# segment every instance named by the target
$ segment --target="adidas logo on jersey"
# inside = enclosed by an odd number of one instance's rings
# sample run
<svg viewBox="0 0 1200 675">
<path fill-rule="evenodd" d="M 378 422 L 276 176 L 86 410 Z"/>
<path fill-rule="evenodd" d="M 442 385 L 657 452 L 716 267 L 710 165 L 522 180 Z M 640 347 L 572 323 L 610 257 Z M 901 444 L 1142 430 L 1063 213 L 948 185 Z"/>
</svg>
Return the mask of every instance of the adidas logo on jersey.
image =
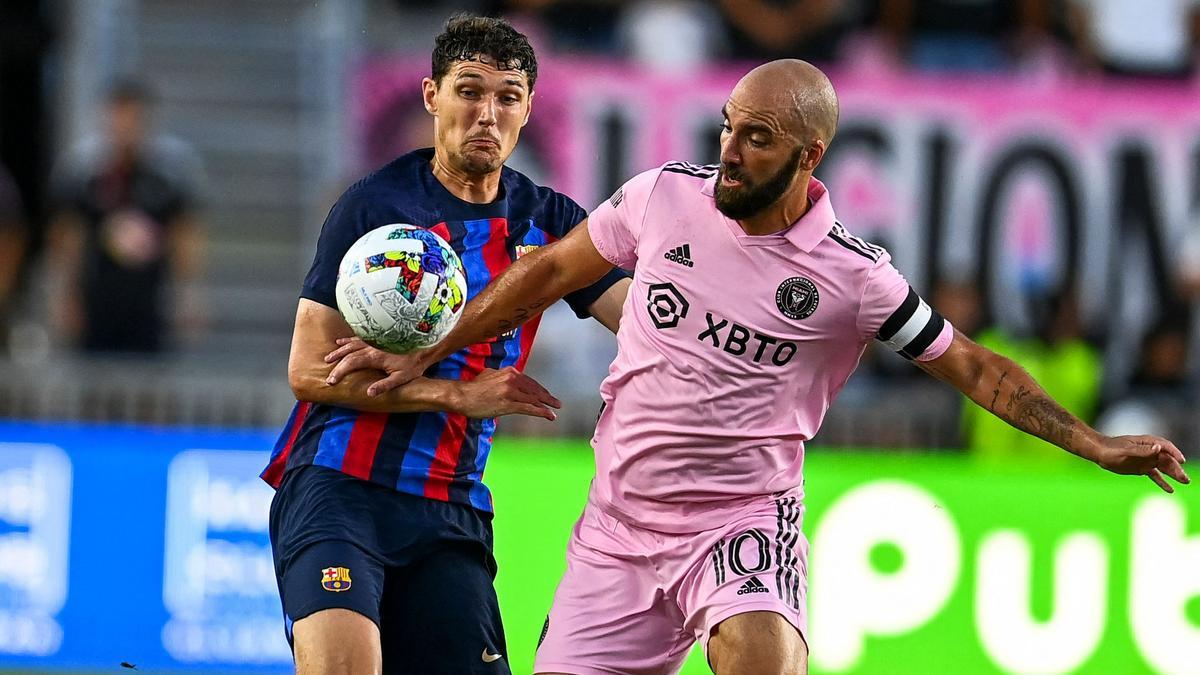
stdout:
<svg viewBox="0 0 1200 675">
<path fill-rule="evenodd" d="M 694 263 L 690 257 L 690 244 L 684 244 L 671 250 L 664 254 L 664 258 L 670 261 L 678 263 L 688 267 L 693 267 Z"/>
<path fill-rule="evenodd" d="M 754 593 L 769 593 L 769 589 L 755 576 L 751 576 L 737 591 L 737 595 L 742 595 Z"/>
</svg>

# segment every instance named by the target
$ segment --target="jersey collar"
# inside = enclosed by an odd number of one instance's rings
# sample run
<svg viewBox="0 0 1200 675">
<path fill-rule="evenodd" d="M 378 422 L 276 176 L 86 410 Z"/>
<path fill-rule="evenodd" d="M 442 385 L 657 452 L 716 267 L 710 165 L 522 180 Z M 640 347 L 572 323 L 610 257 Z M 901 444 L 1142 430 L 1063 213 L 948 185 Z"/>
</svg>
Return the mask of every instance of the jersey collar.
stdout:
<svg viewBox="0 0 1200 675">
<path fill-rule="evenodd" d="M 788 229 L 784 233 L 785 237 L 804 252 L 810 252 L 828 235 L 835 223 L 836 219 L 828 192 L 823 183 L 815 178 L 810 178 L 808 189 L 808 195 L 811 205 L 804 215 Z"/>
<path fill-rule="evenodd" d="M 810 177 L 808 188 L 808 195 L 811 205 L 804 215 L 788 228 L 774 235 L 765 235 L 766 237 L 781 236 L 806 253 L 811 252 L 828 234 L 835 223 L 835 216 L 827 189 L 821 181 Z M 702 193 L 713 198 L 717 177 L 714 176 L 703 182 Z M 741 230 L 734 222 L 735 229 Z"/>
</svg>

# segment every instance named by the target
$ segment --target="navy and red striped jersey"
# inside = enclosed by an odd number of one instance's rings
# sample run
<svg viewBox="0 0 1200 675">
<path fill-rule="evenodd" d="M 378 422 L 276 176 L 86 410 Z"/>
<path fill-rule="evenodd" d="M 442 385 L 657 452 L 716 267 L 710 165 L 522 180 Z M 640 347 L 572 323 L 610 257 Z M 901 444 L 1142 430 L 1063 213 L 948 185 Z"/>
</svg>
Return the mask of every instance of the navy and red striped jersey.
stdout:
<svg viewBox="0 0 1200 675">
<path fill-rule="evenodd" d="M 558 239 L 586 217 L 586 212 L 568 197 L 534 183 L 522 174 L 506 167 L 502 170 L 500 196 L 491 204 L 472 204 L 454 197 L 431 173 L 432 148 L 406 154 L 351 186 L 330 210 L 319 239 L 315 259 L 300 296 L 336 308 L 335 289 L 338 266 L 346 250 L 366 232 L 388 224 L 405 223 L 432 229 L 450 243 L 464 263 L 470 300 L 522 253 Z M 310 464 L 324 466 L 410 494 L 469 505 L 491 513 L 492 499 L 482 479 L 496 424 L 494 419 L 470 419 L 455 413 L 374 413 L 327 405 L 298 401 L 282 432 L 261 478 L 277 488 L 287 470 Z M 468 347 L 439 363 L 425 375 L 436 378 L 471 380 L 485 368 L 524 367 L 539 323 L 535 318 L 505 337 Z M 589 317 L 587 308 L 624 274 L 616 270 L 596 283 L 565 298 L 579 317 Z"/>
</svg>

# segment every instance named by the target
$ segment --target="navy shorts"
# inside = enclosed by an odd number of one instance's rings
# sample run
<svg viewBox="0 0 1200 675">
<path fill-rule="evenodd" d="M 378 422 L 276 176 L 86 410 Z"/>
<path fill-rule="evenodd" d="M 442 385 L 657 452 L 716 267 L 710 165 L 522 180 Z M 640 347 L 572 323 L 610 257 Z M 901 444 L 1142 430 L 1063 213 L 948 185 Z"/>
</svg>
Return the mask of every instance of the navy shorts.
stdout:
<svg viewBox="0 0 1200 675">
<path fill-rule="evenodd" d="M 324 467 L 304 465 L 286 474 L 270 506 L 270 534 L 288 641 L 292 640 L 292 624 L 313 613 L 328 608 L 350 609 L 372 620 L 380 628 L 384 673 L 466 673 L 509 674 L 507 650 L 493 581 L 496 573 L 490 516 L 470 507 L 401 493 Z"/>
</svg>

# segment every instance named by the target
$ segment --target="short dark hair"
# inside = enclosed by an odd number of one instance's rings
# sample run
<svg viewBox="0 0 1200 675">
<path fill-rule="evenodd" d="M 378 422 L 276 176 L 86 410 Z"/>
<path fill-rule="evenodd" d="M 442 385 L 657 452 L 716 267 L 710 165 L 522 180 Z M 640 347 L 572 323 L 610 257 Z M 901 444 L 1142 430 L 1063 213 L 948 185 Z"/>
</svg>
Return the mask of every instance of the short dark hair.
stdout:
<svg viewBox="0 0 1200 675">
<path fill-rule="evenodd" d="M 537 79 L 537 63 L 534 51 L 527 38 L 504 19 L 478 16 L 465 13 L 456 13 L 449 18 L 442 33 L 437 36 L 432 54 L 432 79 L 439 85 L 443 77 L 457 61 L 479 61 L 482 56 L 492 61 L 499 70 L 519 70 L 526 74 L 531 91 Z"/>
</svg>

